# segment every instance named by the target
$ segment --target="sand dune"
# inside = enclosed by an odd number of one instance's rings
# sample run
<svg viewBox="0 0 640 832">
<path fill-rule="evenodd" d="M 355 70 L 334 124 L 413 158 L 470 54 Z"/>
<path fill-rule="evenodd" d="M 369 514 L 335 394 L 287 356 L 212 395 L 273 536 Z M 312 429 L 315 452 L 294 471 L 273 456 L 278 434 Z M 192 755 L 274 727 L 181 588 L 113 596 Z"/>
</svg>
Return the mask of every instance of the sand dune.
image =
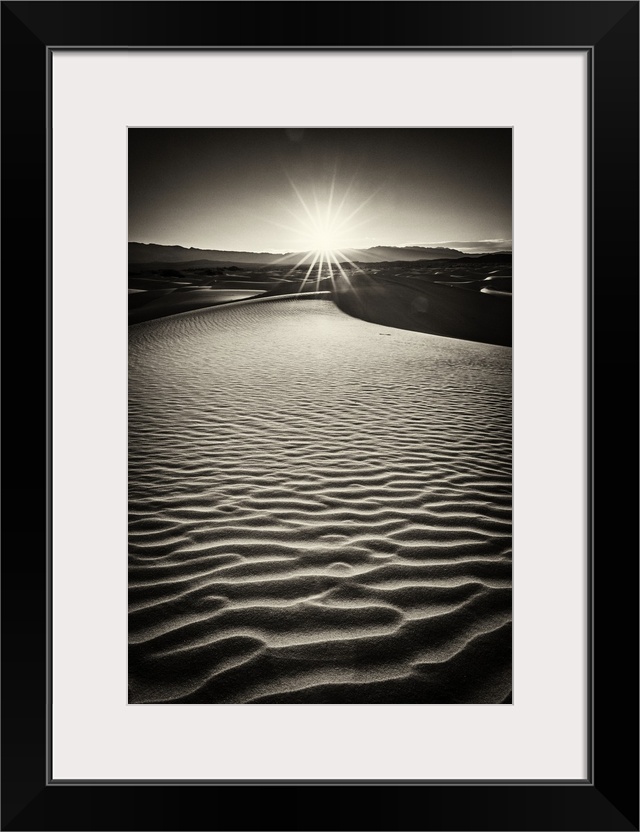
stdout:
<svg viewBox="0 0 640 832">
<path fill-rule="evenodd" d="M 511 352 L 510 348 L 385 327 L 348 316 L 326 299 L 287 299 L 219 307 L 133 325 L 129 329 L 129 474 L 130 520 L 129 702 L 250 703 L 499 703 L 511 700 Z"/>
<path fill-rule="evenodd" d="M 191 288 L 180 290 L 150 290 L 143 293 L 138 291 L 133 302 L 129 302 L 129 324 L 139 323 L 161 317 L 212 306 L 212 305 L 231 302 L 258 296 L 264 293 L 264 289 L 210 289 Z"/>
<path fill-rule="evenodd" d="M 355 275 L 350 278 L 338 275 L 336 279 L 335 302 L 342 310 L 363 320 L 378 324 L 443 336 L 505 346 L 512 345 L 512 295 L 500 290 L 500 280 L 490 284 L 467 278 L 460 269 L 458 274 L 452 274 L 447 280 L 416 283 L 403 274 L 395 275 Z M 491 291 L 486 291 L 483 287 L 491 286 Z"/>
</svg>

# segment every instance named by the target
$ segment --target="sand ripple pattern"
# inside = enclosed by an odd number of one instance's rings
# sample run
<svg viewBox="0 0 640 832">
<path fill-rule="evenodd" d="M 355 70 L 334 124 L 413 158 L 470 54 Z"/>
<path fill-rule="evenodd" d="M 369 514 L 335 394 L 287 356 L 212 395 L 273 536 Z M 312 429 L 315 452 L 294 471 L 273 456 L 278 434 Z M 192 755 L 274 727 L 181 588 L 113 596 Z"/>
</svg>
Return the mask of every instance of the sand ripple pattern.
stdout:
<svg viewBox="0 0 640 832">
<path fill-rule="evenodd" d="M 132 703 L 496 703 L 511 701 L 511 349 L 384 327 L 348 317 L 330 301 L 305 299 L 248 303 L 156 320 L 130 327 L 129 430 L 130 553 L 129 568 L 129 698 Z"/>
</svg>

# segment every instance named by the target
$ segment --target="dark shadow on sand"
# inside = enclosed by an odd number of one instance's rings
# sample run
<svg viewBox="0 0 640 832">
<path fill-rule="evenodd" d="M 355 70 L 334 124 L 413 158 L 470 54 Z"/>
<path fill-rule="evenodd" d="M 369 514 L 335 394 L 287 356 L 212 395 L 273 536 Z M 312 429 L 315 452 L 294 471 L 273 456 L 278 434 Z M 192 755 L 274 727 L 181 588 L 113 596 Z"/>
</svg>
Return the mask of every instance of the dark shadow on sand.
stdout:
<svg viewBox="0 0 640 832">
<path fill-rule="evenodd" d="M 480 292 L 476 286 L 446 285 L 424 282 L 412 285 L 405 281 L 388 276 L 359 274 L 336 276 L 333 298 L 337 306 L 345 313 L 372 323 L 437 335 L 504 346 L 512 346 L 512 298 L 509 294 L 499 295 Z"/>
</svg>

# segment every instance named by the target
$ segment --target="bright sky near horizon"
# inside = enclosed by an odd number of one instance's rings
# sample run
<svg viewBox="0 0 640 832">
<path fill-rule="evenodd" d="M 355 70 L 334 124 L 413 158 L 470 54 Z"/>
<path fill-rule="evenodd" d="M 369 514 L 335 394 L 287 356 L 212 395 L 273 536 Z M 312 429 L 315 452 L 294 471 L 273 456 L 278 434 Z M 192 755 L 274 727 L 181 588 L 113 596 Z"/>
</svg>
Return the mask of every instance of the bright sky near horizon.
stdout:
<svg viewBox="0 0 640 832">
<path fill-rule="evenodd" d="M 512 248 L 512 136 L 510 128 L 289 128 L 129 128 L 129 241 L 232 251 L 305 251 L 318 248 L 368 248 L 373 246 L 442 245 L 471 252 Z"/>
</svg>

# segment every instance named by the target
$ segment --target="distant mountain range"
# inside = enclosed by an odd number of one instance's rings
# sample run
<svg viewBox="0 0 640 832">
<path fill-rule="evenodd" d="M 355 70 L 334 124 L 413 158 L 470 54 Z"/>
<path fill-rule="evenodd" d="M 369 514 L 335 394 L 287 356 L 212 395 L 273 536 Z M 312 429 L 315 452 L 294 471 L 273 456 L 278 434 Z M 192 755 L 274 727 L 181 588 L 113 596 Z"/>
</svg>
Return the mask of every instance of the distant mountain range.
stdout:
<svg viewBox="0 0 640 832">
<path fill-rule="evenodd" d="M 265 252 L 246 252 L 211 250 L 130 242 L 128 246 L 129 265 L 156 264 L 185 264 L 193 262 L 212 262 L 227 266 L 235 264 L 270 265 L 291 265 L 311 263 L 315 256 L 310 253 L 299 253 L 276 254 Z M 342 250 L 340 259 L 363 263 L 388 262 L 407 262 L 425 260 L 455 260 L 463 258 L 494 257 L 493 253 L 489 255 L 469 255 L 455 249 L 436 247 L 411 246 L 406 247 L 376 246 L 364 250 L 348 249 Z"/>
</svg>

